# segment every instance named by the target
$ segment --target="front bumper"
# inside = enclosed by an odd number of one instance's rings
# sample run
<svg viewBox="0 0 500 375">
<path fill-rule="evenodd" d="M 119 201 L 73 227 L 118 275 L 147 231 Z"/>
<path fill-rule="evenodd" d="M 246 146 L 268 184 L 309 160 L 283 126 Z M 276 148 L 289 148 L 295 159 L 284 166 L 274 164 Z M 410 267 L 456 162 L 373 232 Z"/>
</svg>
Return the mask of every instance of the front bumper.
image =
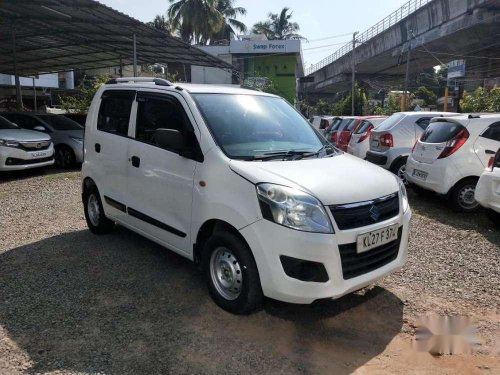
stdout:
<svg viewBox="0 0 500 375">
<path fill-rule="evenodd" d="M 431 164 L 416 161 L 410 154 L 410 156 L 407 161 L 406 168 L 406 177 L 409 182 L 425 189 L 433 191 L 439 194 L 447 194 L 460 178 L 460 173 L 453 163 L 448 162 L 444 163 L 438 160 Z M 413 172 L 415 169 L 421 171 L 426 172 L 427 176 L 425 181 L 413 176 Z"/>
<path fill-rule="evenodd" d="M 48 149 L 39 151 L 25 151 L 21 149 L 9 147 L 0 147 L 0 171 L 22 170 L 47 166 L 54 164 L 54 149 L 52 143 Z"/>
<path fill-rule="evenodd" d="M 406 263 L 411 213 L 409 209 L 405 214 L 401 214 L 391 219 L 372 225 L 354 229 L 340 231 L 336 228 L 336 234 L 324 234 L 303 232 L 290 229 L 263 219 L 256 222 L 244 228 L 240 231 L 252 250 L 258 267 L 263 291 L 265 296 L 286 302 L 292 303 L 309 304 L 318 299 L 337 298 L 349 293 L 360 289 L 401 268 Z M 351 244 L 356 243 L 357 235 L 385 227 L 396 223 L 401 229 L 401 239 L 396 259 L 374 270 L 352 278 L 344 279 L 339 245 Z M 303 281 L 287 276 L 279 256 L 284 256 L 323 264 L 328 275 L 328 282 L 313 282 Z"/>
<path fill-rule="evenodd" d="M 486 208 L 491 209 L 499 213 L 500 213 L 500 175 L 490 171 L 485 171 L 481 176 L 476 186 L 475 193 L 475 198 L 479 203 L 481 205 Z"/>
</svg>

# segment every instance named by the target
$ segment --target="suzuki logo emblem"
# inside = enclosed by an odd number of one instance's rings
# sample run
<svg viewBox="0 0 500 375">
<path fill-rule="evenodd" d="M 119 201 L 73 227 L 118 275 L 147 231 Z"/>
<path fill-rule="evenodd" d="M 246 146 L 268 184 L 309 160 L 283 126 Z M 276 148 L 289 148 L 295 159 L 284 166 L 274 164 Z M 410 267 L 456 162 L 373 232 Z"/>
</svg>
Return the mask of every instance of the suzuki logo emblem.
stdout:
<svg viewBox="0 0 500 375">
<path fill-rule="evenodd" d="M 370 215 L 371 219 L 376 222 L 380 217 L 380 211 L 376 206 L 372 205 L 369 211 Z"/>
<path fill-rule="evenodd" d="M 37 143 L 36 146 L 37 150 L 38 149 L 42 148 L 42 143 Z"/>
</svg>

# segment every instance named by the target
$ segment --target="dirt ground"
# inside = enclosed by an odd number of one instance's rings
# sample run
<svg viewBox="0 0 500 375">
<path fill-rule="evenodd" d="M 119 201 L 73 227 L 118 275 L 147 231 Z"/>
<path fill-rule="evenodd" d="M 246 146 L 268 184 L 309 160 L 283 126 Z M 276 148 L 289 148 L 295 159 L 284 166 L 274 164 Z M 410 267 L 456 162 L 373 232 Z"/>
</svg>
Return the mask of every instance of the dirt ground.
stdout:
<svg viewBox="0 0 500 375">
<path fill-rule="evenodd" d="M 262 310 L 250 316 L 234 316 L 218 308 L 210 299 L 201 276 L 189 261 L 123 228 L 105 236 L 97 237 L 86 229 L 80 198 L 79 171 L 47 171 L 0 176 L 0 374 L 40 373 L 45 374 L 332 374 L 386 374 L 489 374 L 500 373 L 500 282 L 500 225 L 487 220 L 482 212 L 471 215 L 458 215 L 449 210 L 440 198 L 421 198 L 409 193 L 414 214 L 408 262 L 405 268 L 369 288 L 334 301 L 323 302 L 308 306 L 293 305 L 267 300 Z M 435 356 L 414 351 L 412 341 L 418 316 L 430 312 L 453 315 L 467 314 L 476 321 L 481 341 L 474 355 Z"/>
</svg>

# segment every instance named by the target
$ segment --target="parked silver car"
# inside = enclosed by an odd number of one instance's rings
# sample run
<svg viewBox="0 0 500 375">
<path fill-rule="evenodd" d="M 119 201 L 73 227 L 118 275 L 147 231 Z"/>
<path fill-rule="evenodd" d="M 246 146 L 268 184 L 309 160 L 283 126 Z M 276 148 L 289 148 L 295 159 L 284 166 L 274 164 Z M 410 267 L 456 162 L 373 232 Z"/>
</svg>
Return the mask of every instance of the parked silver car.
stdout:
<svg viewBox="0 0 500 375">
<path fill-rule="evenodd" d="M 44 132 L 50 135 L 53 141 L 55 150 L 55 164 L 60 167 L 69 167 L 75 164 L 83 162 L 83 147 L 84 127 L 72 120 L 64 116 L 44 113 L 34 113 L 25 112 L 21 113 L 2 113 L 3 116 L 20 127 L 26 129 Z"/>
<path fill-rule="evenodd" d="M 20 170 L 39 167 L 48 166 L 54 164 L 54 149 L 49 135 L 40 132 L 23 129 L 20 128 L 6 119 L 0 116 L 0 171 Z"/>
</svg>

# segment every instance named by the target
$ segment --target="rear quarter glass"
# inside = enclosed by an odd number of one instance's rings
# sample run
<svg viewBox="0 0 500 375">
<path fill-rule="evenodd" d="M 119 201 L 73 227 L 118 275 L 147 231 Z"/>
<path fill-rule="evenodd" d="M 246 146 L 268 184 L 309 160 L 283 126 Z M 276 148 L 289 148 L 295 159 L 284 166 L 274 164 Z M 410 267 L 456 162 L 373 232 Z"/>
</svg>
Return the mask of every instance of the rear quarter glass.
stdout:
<svg viewBox="0 0 500 375">
<path fill-rule="evenodd" d="M 386 131 L 390 130 L 399 123 L 402 119 L 406 117 L 406 115 L 402 113 L 395 113 L 382 122 L 377 128 L 377 131 Z"/>
</svg>

